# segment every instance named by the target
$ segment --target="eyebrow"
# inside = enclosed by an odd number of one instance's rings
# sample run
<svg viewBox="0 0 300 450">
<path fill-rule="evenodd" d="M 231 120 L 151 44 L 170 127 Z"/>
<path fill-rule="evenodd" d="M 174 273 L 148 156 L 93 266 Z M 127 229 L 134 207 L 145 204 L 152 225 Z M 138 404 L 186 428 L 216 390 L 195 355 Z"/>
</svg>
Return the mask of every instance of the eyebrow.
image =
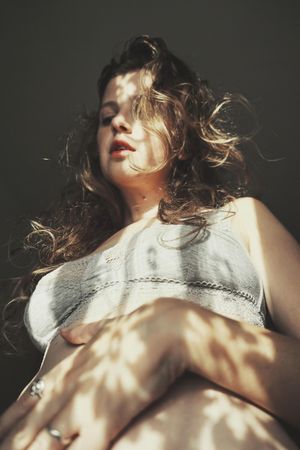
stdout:
<svg viewBox="0 0 300 450">
<path fill-rule="evenodd" d="M 113 109 L 118 109 L 119 107 L 119 106 L 118 102 L 111 100 L 100 105 L 99 112 L 104 108 L 107 107 L 111 107 Z M 131 100 L 131 101 L 135 100 L 138 96 L 139 95 L 134 95 Z"/>
<path fill-rule="evenodd" d="M 118 103 L 115 101 L 108 101 L 104 103 L 100 106 L 99 111 L 100 111 L 105 107 L 112 107 L 114 109 L 118 108 Z"/>
</svg>

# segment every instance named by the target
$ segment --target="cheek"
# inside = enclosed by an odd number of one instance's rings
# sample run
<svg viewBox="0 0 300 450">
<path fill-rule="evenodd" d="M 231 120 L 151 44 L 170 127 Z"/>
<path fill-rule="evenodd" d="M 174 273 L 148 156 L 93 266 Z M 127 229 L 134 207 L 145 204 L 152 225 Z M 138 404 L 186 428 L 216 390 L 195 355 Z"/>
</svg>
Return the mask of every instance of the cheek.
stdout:
<svg viewBox="0 0 300 450">
<path fill-rule="evenodd" d="M 97 139 L 97 150 L 98 152 L 100 165 L 102 169 L 105 168 L 108 153 L 106 149 L 106 141 L 104 133 L 103 133 L 102 130 L 98 131 L 96 141 Z"/>
</svg>

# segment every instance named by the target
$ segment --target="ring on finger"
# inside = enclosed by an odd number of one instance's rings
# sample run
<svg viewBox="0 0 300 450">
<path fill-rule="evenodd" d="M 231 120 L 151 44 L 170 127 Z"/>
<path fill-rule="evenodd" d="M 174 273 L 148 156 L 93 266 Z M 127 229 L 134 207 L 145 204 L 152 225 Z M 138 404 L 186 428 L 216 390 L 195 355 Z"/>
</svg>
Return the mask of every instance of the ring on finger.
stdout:
<svg viewBox="0 0 300 450">
<path fill-rule="evenodd" d="M 67 445 L 71 443 L 72 442 L 72 438 L 63 438 L 61 433 L 58 429 L 54 428 L 53 428 L 50 424 L 45 427 L 47 431 L 50 436 L 58 441 L 64 445 Z"/>
<path fill-rule="evenodd" d="M 35 396 L 35 395 L 41 398 L 45 388 L 45 383 L 43 379 L 41 378 L 37 379 L 32 383 L 29 393 L 31 396 Z"/>
<path fill-rule="evenodd" d="M 59 441 L 62 441 L 62 436 L 59 430 L 56 429 L 51 427 L 50 425 L 47 425 L 46 428 L 47 431 L 51 436 L 52 437 Z"/>
</svg>

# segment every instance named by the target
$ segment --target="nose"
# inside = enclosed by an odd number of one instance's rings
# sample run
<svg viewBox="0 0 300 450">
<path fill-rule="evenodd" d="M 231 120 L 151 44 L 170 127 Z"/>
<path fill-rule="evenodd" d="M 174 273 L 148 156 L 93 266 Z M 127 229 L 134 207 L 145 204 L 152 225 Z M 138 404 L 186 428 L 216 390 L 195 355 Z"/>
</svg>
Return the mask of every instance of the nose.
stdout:
<svg viewBox="0 0 300 450">
<path fill-rule="evenodd" d="M 113 117 L 112 122 L 111 122 L 113 127 L 118 131 L 120 131 L 130 133 L 132 130 L 132 128 L 130 124 L 125 118 L 123 114 L 118 114 Z"/>
</svg>

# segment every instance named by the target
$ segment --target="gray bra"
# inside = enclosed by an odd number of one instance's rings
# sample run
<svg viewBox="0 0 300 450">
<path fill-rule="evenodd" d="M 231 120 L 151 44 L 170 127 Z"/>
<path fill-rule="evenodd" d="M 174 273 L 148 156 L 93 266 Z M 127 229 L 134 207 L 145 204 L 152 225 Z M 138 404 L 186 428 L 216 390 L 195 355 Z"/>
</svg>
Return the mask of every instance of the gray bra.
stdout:
<svg viewBox="0 0 300 450">
<path fill-rule="evenodd" d="M 175 297 L 196 303 L 219 314 L 265 327 L 266 315 L 266 306 L 262 282 L 252 263 L 246 250 L 232 232 L 228 213 L 222 210 L 217 210 L 209 215 L 213 219 L 207 228 L 198 232 L 195 226 L 182 224 L 174 225 L 157 222 L 137 233 L 128 240 L 105 250 L 64 264 L 41 278 L 30 298 L 25 310 L 24 321 L 33 342 L 43 351 L 47 345 L 57 334 L 60 328 L 75 322 L 87 322 L 128 313 L 145 303 L 159 297 Z"/>
</svg>

